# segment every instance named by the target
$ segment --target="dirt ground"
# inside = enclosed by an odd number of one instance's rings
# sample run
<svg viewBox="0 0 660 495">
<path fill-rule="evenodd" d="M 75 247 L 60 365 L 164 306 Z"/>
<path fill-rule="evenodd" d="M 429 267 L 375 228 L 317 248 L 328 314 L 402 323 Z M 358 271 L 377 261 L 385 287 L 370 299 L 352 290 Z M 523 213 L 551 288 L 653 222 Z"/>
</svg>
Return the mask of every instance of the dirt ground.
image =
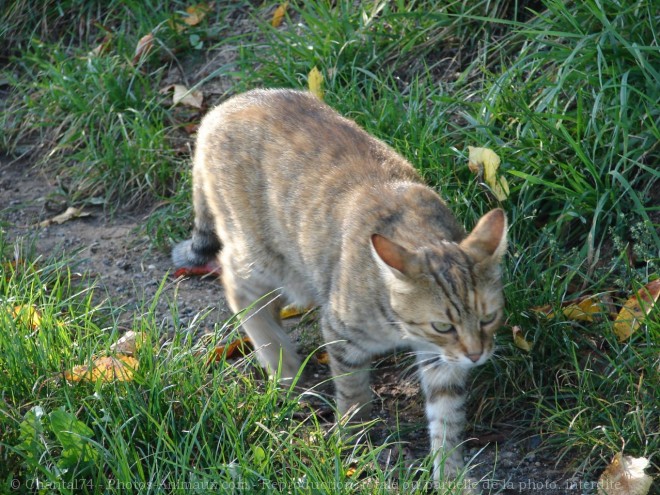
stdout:
<svg viewBox="0 0 660 495">
<path fill-rule="evenodd" d="M 32 246 L 35 255 L 46 258 L 67 256 L 77 271 L 90 273 L 97 280 L 97 284 L 114 306 L 123 308 L 120 323 L 124 320 L 126 326 L 150 304 L 165 279 L 165 288 L 157 306 L 157 313 L 166 339 L 174 327 L 173 318 L 177 317 L 184 327 L 196 333 L 211 331 L 214 322 L 224 321 L 231 316 L 218 281 L 214 279 L 188 278 L 176 282 L 171 274 L 172 267 L 168 254 L 154 250 L 140 228 L 149 214 L 149 208 L 117 213 L 111 217 L 104 214 L 101 208 L 85 207 L 89 215 L 57 225 L 35 227 L 36 223 L 52 217 L 67 206 L 51 201 L 57 186 L 55 178 L 22 162 L 0 155 L 0 225 L 5 230 L 8 242 L 27 250 Z M 468 444 L 466 455 L 475 466 L 470 476 L 481 481 L 481 493 L 531 493 L 548 495 L 591 492 L 580 479 L 558 468 L 555 457 L 533 450 L 538 446 L 537 437 L 525 438 L 502 426 L 498 431 L 468 430 L 467 436 L 473 438 Z M 423 405 L 414 375 L 401 364 L 402 356 L 382 360 L 378 365 L 373 386 L 377 399 L 374 415 L 382 420 L 371 435 L 371 442 L 383 442 L 401 424 L 401 440 L 408 443 L 399 451 L 388 451 L 381 460 L 384 465 L 401 454 L 410 462 L 424 456 L 428 451 Z M 328 368 L 315 362 L 312 374 L 320 380 L 328 376 Z M 293 331 L 294 337 L 305 343 L 298 328 Z M 198 316 L 208 313 L 201 324 Z M 332 391 L 327 388 L 323 392 L 330 397 Z M 173 301 L 179 312 L 171 311 Z"/>
</svg>

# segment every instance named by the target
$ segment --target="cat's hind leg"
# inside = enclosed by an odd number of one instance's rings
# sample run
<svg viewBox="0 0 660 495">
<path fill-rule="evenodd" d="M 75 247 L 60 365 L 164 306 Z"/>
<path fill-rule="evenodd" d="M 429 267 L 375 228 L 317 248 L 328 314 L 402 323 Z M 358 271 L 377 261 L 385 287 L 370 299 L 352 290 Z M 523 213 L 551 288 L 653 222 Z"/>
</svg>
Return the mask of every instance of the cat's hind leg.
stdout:
<svg viewBox="0 0 660 495">
<path fill-rule="evenodd" d="M 280 292 L 265 282 L 263 274 L 253 267 L 245 274 L 238 275 L 234 269 L 223 262 L 223 271 L 222 278 L 226 293 L 226 297 L 230 307 L 235 313 L 242 312 L 241 321 L 242 326 L 254 345 L 260 363 L 272 377 L 279 373 L 279 379 L 292 379 L 298 374 L 301 365 L 301 361 L 292 342 L 282 327 L 279 312 L 281 307 L 280 300 Z"/>
</svg>

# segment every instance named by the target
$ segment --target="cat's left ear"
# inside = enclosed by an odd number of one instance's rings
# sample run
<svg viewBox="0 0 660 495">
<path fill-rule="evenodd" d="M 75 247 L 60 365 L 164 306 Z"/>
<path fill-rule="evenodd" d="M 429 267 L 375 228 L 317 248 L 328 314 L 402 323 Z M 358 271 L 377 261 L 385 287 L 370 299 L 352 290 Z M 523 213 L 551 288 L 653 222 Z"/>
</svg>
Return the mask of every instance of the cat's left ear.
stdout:
<svg viewBox="0 0 660 495">
<path fill-rule="evenodd" d="M 491 211 L 481 217 L 477 224 L 467 237 L 460 243 L 461 247 L 470 253 L 470 254 L 477 263 L 485 262 L 489 264 L 494 264 L 499 263 L 507 248 L 507 219 L 504 211 L 498 208 Z"/>
<path fill-rule="evenodd" d="M 394 275 L 399 276 L 404 275 L 411 278 L 415 277 L 423 272 L 423 265 L 418 254 L 409 250 L 402 246 L 379 234 L 372 234 L 371 239 L 372 245 L 379 260 L 389 267 Z"/>
</svg>

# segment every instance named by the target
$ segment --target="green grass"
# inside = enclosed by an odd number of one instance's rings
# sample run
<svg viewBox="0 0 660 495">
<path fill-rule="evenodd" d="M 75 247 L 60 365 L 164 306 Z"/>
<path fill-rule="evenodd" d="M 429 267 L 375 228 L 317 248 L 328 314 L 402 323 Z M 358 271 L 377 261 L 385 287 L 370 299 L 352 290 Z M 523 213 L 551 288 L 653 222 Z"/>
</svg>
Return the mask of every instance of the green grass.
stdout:
<svg viewBox="0 0 660 495">
<path fill-rule="evenodd" d="M 308 71 L 317 66 L 325 76 L 325 101 L 407 156 L 468 226 L 499 202 L 467 169 L 467 146 L 487 146 L 499 153 L 512 195 L 503 203 L 510 220 L 511 249 L 506 268 L 508 320 L 498 339 L 500 355 L 474 377 L 472 407 L 476 426 L 518 425 L 529 435 L 540 434 L 545 449 L 578 465 L 593 479 L 615 452 L 649 456 L 657 469 L 659 463 L 660 331 L 656 310 L 628 342 L 618 343 L 607 317 L 588 323 L 538 316 L 531 308 L 549 303 L 553 307 L 582 294 L 604 293 L 620 301 L 657 276 L 660 260 L 659 234 L 660 88 L 657 3 L 649 0 L 587 2 L 530 1 L 394 2 L 291 2 L 284 25 L 275 29 L 268 23 L 276 4 L 219 3 L 200 24 L 178 33 L 167 21 L 180 17 L 188 4 L 173 1 L 97 2 L 44 2 L 43 10 L 29 9 L 29 2 L 13 1 L 0 31 L 10 42 L 1 55 L 10 62 L 1 79 L 12 89 L 3 107 L 0 146 L 11 155 L 25 154 L 62 176 L 64 194 L 74 203 L 102 197 L 109 210 L 146 201 L 160 201 L 146 227 L 160 248 L 187 234 L 191 218 L 185 125 L 200 118 L 195 111 L 174 106 L 159 92 L 168 73 L 182 69 L 189 87 L 231 78 L 230 94 L 258 86 L 305 88 Z M 152 483 L 152 491 L 178 492 L 174 482 L 247 483 L 253 488 L 277 481 L 321 483 L 342 479 L 349 457 L 382 484 L 394 479 L 374 462 L 375 451 L 352 449 L 311 419 L 302 423 L 293 418 L 299 407 L 286 393 L 223 361 L 209 370 L 192 354 L 190 341 L 176 341 L 167 352 L 145 347 L 134 383 L 63 385 L 62 372 L 105 350 L 117 337 L 112 307 L 95 307 L 89 284 L 72 280 L 64 262 L 51 261 L 1 278 L 1 304 L 36 306 L 43 316 L 38 330 L 0 311 L 0 377 L 0 456 L 7 460 L 0 478 L 53 482 L 80 478 L 112 489 L 112 483 Z M 155 48 L 142 59 L 133 61 L 136 42 L 150 31 L 157 37 Z M 145 301 L 146 317 L 133 324 L 157 342 L 157 320 Z M 529 354 L 513 346 L 510 328 L 518 324 L 533 347 Z M 232 53 L 200 76 L 205 54 Z M 396 466 L 400 480 L 415 480 L 419 473 Z M 69 421 L 79 436 L 57 433 L 60 422 Z M 87 55 L 112 32 L 106 53 Z"/>
</svg>

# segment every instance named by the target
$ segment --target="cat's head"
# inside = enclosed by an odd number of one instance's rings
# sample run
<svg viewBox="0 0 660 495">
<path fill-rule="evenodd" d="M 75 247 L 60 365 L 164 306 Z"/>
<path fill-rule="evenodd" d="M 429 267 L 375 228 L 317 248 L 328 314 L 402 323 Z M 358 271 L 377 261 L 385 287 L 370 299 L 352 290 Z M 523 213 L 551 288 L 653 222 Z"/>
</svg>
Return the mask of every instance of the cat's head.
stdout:
<svg viewBox="0 0 660 495">
<path fill-rule="evenodd" d="M 389 293 L 390 305 L 400 325 L 403 336 L 414 349 L 441 355 L 444 362 L 470 367 L 485 363 L 493 350 L 494 332 L 502 323 L 504 301 L 502 291 L 500 261 L 507 248 L 507 221 L 503 210 L 495 209 L 483 216 L 469 235 L 459 243 L 443 241 L 438 244 L 409 249 L 379 234 L 374 234 L 371 238 L 374 256 L 379 266 Z"/>
</svg>

